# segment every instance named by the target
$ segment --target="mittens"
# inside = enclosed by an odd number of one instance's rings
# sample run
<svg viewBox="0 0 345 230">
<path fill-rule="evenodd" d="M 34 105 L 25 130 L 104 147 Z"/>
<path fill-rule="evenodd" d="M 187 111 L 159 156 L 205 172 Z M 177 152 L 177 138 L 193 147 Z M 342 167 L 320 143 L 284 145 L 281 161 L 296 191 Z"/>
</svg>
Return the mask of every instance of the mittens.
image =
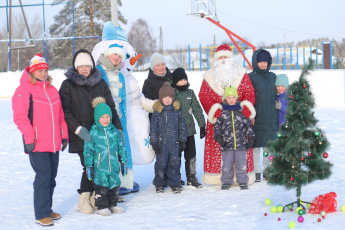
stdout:
<svg viewBox="0 0 345 230">
<path fill-rule="evenodd" d="M 66 149 L 68 142 L 67 144 L 67 139 L 63 139 L 62 142 L 62 146 L 61 150 L 62 152 Z"/>
<path fill-rule="evenodd" d="M 89 180 L 92 180 L 95 173 L 94 168 L 95 167 L 90 167 L 86 169 L 86 173 Z"/>
<path fill-rule="evenodd" d="M 158 144 L 152 144 L 152 147 L 156 154 L 159 153 L 160 149 L 158 146 Z"/>
<path fill-rule="evenodd" d="M 32 152 L 34 150 L 35 146 L 35 142 L 34 142 L 30 144 L 25 144 L 25 147 L 28 152 Z"/>
<path fill-rule="evenodd" d="M 91 140 L 91 136 L 88 131 L 85 127 L 82 127 L 79 132 L 79 134 L 77 134 L 80 138 L 87 142 L 89 142 Z"/>
<path fill-rule="evenodd" d="M 278 110 L 280 110 L 282 106 L 282 105 L 281 101 L 275 101 L 275 108 Z"/>
<path fill-rule="evenodd" d="M 249 118 L 249 117 L 251 114 L 250 110 L 247 108 L 249 107 L 243 106 L 243 112 L 242 110 L 243 115 L 247 118 Z"/>
<path fill-rule="evenodd" d="M 186 146 L 185 142 L 180 142 L 179 145 L 179 152 L 181 152 L 185 150 Z"/>
</svg>

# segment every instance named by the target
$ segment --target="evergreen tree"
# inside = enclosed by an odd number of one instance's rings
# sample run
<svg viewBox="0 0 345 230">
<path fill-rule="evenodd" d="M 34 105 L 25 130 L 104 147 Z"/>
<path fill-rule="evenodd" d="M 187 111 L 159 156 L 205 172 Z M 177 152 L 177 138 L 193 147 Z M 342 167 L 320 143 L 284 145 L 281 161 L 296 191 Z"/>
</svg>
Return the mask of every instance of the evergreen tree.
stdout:
<svg viewBox="0 0 345 230">
<path fill-rule="evenodd" d="M 315 105 L 314 99 L 308 82 L 306 78 L 315 63 L 309 58 L 309 63 L 304 68 L 298 81 L 294 82 L 289 88 L 286 94 L 288 102 L 287 112 L 285 116 L 286 122 L 282 124 L 278 133 L 278 138 L 274 141 L 268 143 L 268 153 L 265 152 L 264 155 L 270 154 L 271 165 L 265 169 L 264 173 L 268 180 L 268 184 L 273 185 L 280 185 L 284 186 L 288 189 L 296 188 L 297 194 L 297 206 L 300 206 L 301 187 L 316 180 L 320 180 L 328 178 L 331 174 L 332 163 L 324 159 L 328 157 L 328 153 L 325 152 L 330 144 L 321 128 L 317 126 L 318 121 L 314 116 L 313 109 Z"/>
<path fill-rule="evenodd" d="M 101 1 L 91 0 L 74 0 L 74 19 L 75 35 L 76 37 L 91 36 L 102 36 L 102 32 L 104 23 L 111 20 L 111 10 L 110 0 Z M 52 37 L 73 37 L 73 8 L 72 3 L 65 5 L 56 16 L 54 16 L 55 23 L 50 26 L 49 30 Z M 54 60 L 54 67 L 67 68 L 65 67 L 71 65 L 73 57 L 73 40 L 60 40 L 54 42 L 52 50 L 53 50 Z M 92 39 L 76 39 L 75 43 L 76 45 L 76 51 L 82 48 L 90 51 L 91 52 L 94 46 L 99 42 L 98 38 L 94 38 Z M 119 10 L 118 15 L 120 23 L 127 24 L 127 22 Z M 52 3 L 60 3 L 66 0 L 56 0 Z M 118 6 L 122 6 L 121 0 L 117 0 Z"/>
</svg>

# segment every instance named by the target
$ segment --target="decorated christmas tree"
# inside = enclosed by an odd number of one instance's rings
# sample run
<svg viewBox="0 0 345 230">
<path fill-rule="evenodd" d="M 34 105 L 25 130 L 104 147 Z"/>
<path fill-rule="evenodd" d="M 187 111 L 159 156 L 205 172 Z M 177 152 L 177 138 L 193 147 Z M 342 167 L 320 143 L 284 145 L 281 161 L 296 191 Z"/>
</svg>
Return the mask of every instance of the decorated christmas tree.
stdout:
<svg viewBox="0 0 345 230">
<path fill-rule="evenodd" d="M 296 188 L 297 194 L 297 201 L 291 203 L 285 206 L 296 204 L 300 208 L 301 187 L 316 180 L 322 180 L 328 178 L 331 174 L 332 162 L 324 160 L 328 157 L 328 153 L 325 152 L 330 145 L 326 138 L 325 133 L 317 125 L 318 121 L 314 115 L 313 109 L 315 105 L 314 99 L 307 78 L 314 65 L 313 61 L 309 60 L 308 64 L 304 67 L 300 76 L 299 80 L 290 85 L 287 91 L 286 96 L 288 103 L 285 117 L 286 123 L 282 124 L 278 132 L 276 140 L 268 143 L 268 153 L 264 153 L 270 160 L 270 166 L 265 169 L 264 173 L 270 185 L 281 185 L 288 189 Z"/>
</svg>

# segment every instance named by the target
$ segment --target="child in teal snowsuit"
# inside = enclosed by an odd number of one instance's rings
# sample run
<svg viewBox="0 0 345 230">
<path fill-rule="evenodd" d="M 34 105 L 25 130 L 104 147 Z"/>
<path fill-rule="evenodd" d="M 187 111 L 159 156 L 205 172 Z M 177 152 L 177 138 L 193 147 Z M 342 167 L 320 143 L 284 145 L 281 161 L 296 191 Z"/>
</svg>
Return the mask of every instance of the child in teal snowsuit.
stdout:
<svg viewBox="0 0 345 230">
<path fill-rule="evenodd" d="M 121 133 L 112 123 L 112 113 L 110 107 L 105 103 L 105 99 L 101 97 L 97 97 L 92 102 L 93 107 L 95 108 L 94 113 L 95 123 L 91 128 L 89 132 L 92 138 L 90 142 L 85 142 L 84 147 L 84 162 L 89 179 L 91 179 L 92 174 L 94 174 L 93 181 L 95 189 L 95 205 L 97 208 L 97 213 L 101 215 L 111 215 L 111 213 L 123 213 L 123 208 L 117 206 L 118 198 L 118 193 L 121 182 L 119 176 L 121 165 L 121 163 L 127 164 L 128 158 Z"/>
</svg>

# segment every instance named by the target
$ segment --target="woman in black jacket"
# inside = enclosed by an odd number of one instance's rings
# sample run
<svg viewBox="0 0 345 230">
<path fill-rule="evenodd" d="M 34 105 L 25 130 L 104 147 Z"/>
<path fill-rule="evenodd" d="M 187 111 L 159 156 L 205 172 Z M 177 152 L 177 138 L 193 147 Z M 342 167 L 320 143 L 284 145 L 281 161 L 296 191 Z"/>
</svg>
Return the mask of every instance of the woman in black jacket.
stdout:
<svg viewBox="0 0 345 230">
<path fill-rule="evenodd" d="M 168 68 L 166 66 L 166 62 L 164 56 L 156 52 L 151 56 L 150 63 L 150 68 L 149 72 L 148 77 L 144 82 L 143 89 L 142 87 L 142 92 L 146 98 L 153 100 L 159 99 L 159 90 L 163 85 L 164 82 L 170 82 L 172 79 L 172 74 Z M 149 117 L 151 121 L 151 119 L 152 113 L 149 113 Z"/>
<path fill-rule="evenodd" d="M 73 66 L 69 67 L 65 75 L 67 79 L 63 81 L 59 91 L 61 99 L 69 134 L 69 153 L 78 153 L 83 168 L 83 172 L 80 185 L 78 192 L 80 194 L 78 207 L 81 212 L 87 214 L 94 213 L 90 203 L 90 196 L 93 191 L 92 181 L 88 180 L 85 170 L 83 151 L 84 151 L 84 141 L 90 141 L 91 137 L 88 131 L 94 123 L 94 110 L 91 103 L 94 98 L 100 96 L 105 98 L 107 103 L 112 111 L 113 123 L 117 129 L 122 130 L 122 128 L 108 84 L 102 79 L 102 74 L 100 70 L 95 68 L 95 64 L 91 54 L 86 50 L 80 49 L 75 55 L 73 59 Z"/>
</svg>

